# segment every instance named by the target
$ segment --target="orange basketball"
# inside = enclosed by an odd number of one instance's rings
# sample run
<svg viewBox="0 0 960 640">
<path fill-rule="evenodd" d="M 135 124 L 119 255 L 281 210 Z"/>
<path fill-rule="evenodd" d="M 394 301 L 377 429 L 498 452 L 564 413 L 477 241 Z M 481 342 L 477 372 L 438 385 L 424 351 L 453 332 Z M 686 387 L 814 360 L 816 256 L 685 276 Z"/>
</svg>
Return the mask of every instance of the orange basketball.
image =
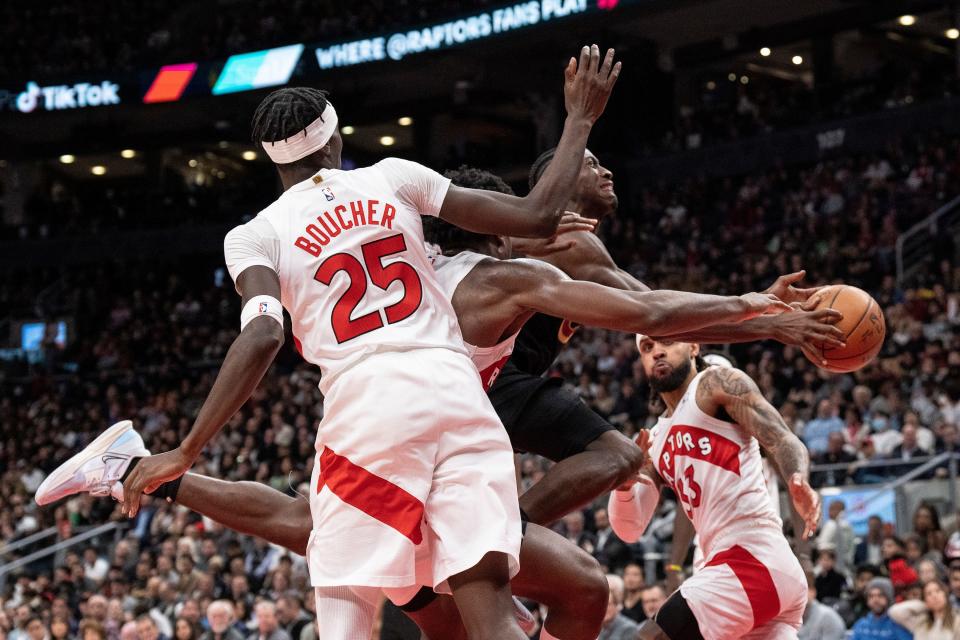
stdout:
<svg viewBox="0 0 960 640">
<path fill-rule="evenodd" d="M 882 310 L 876 301 L 864 291 L 856 287 L 845 285 L 831 285 L 819 293 L 820 299 L 817 309 L 835 309 L 843 314 L 842 320 L 836 325 L 845 335 L 846 347 L 811 350 L 803 349 L 805 356 L 819 367 L 832 372 L 842 373 L 855 371 L 866 365 L 880 352 L 885 336 L 885 322 Z"/>
</svg>

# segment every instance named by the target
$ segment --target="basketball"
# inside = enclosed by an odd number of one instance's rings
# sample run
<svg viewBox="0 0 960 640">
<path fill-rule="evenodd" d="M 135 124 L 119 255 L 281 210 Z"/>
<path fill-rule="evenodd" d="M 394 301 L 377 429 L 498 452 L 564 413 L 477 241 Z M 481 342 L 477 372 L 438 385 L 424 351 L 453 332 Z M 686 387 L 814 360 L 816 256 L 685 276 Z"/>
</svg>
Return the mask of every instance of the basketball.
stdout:
<svg viewBox="0 0 960 640">
<path fill-rule="evenodd" d="M 812 351 L 804 347 L 803 351 L 806 357 L 819 367 L 832 372 L 841 373 L 856 371 L 870 362 L 880 352 L 885 336 L 885 322 L 883 313 L 877 302 L 866 292 L 856 287 L 845 285 L 831 285 L 818 294 L 820 299 L 817 309 L 835 309 L 843 314 L 843 318 L 836 326 L 844 333 L 846 346 L 842 348 L 820 349 Z"/>
</svg>

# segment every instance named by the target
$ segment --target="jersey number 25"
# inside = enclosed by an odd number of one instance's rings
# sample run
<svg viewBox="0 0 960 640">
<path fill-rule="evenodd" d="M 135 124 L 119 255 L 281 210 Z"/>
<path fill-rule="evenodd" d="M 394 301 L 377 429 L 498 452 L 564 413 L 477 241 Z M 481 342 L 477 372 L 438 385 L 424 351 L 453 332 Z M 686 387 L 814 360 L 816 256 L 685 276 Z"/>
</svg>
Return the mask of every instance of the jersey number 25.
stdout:
<svg viewBox="0 0 960 640">
<path fill-rule="evenodd" d="M 422 298 L 422 285 L 416 270 L 409 263 L 397 261 L 384 267 L 382 258 L 406 251 L 406 245 L 402 233 L 361 245 L 363 264 L 351 254 L 343 253 L 332 255 L 320 265 L 314 277 L 317 281 L 329 286 L 338 272 L 345 271 L 349 279 L 349 285 L 334 306 L 331 318 L 334 335 L 340 344 L 383 327 L 384 323 L 382 315 L 386 317 L 386 324 L 397 323 L 409 317 L 419 308 Z M 371 282 L 380 289 L 386 291 L 391 284 L 397 281 L 402 283 L 404 294 L 400 300 L 380 310 L 372 311 L 355 318 L 350 317 L 367 292 L 368 275 Z"/>
</svg>

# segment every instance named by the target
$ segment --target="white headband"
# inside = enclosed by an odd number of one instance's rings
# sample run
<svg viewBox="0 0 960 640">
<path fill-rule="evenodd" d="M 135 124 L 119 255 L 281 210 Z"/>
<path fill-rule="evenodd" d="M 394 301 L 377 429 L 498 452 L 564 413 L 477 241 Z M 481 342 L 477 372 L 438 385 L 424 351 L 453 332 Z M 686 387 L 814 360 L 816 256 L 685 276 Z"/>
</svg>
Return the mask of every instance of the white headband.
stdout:
<svg viewBox="0 0 960 640">
<path fill-rule="evenodd" d="M 265 152 L 275 164 L 288 164 L 306 157 L 325 146 L 336 131 L 338 126 L 338 118 L 332 103 L 328 103 L 320 117 L 306 126 L 303 130 L 283 140 L 262 143 Z"/>
</svg>

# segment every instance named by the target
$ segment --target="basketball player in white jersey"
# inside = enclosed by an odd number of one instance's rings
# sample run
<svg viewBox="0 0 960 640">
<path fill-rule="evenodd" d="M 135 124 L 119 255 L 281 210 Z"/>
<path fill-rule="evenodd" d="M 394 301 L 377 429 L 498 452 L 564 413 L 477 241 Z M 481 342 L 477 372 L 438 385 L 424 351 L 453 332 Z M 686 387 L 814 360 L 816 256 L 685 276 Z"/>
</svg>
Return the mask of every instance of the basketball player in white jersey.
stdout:
<svg viewBox="0 0 960 640">
<path fill-rule="evenodd" d="M 124 509 L 135 516 L 141 493 L 186 473 L 206 444 L 249 397 L 283 342 L 281 303 L 291 314 L 294 337 L 304 358 L 321 368 L 326 411 L 319 428 L 310 502 L 313 525 L 308 554 L 312 584 L 316 587 L 322 638 L 359 638 L 381 589 L 400 602 L 423 586 L 452 591 L 470 639 L 524 638 L 513 617 L 508 579 L 517 572 L 521 532 L 510 444 L 466 354 L 452 307 L 440 290 L 423 245 L 421 216 L 436 216 L 477 231 L 544 237 L 556 232 L 561 206 L 568 200 L 591 127 L 602 112 L 620 71 L 611 49 L 603 59 L 596 45 L 582 48 L 579 63 L 571 57 L 565 72 L 566 121 L 558 161 L 542 187 L 523 199 L 450 187 L 447 179 L 416 163 L 391 158 L 353 172 L 340 170 L 341 141 L 335 111 L 322 91 L 285 88 L 266 97 L 254 117 L 254 138 L 275 163 L 286 193 L 253 220 L 231 231 L 224 242 L 227 266 L 243 299 L 242 331 L 232 346 L 190 433 L 178 449 L 142 460 L 124 480 Z"/>
<path fill-rule="evenodd" d="M 734 640 L 740 638 L 771 640 L 796 639 L 808 595 L 804 573 L 782 533 L 782 523 L 773 510 L 763 477 L 760 447 L 765 449 L 788 489 L 795 509 L 805 522 L 804 538 L 816 531 L 820 516 L 820 497 L 808 484 L 809 453 L 748 376 L 739 370 L 714 366 L 698 367 L 699 345 L 637 336 L 645 375 L 668 409 L 651 431 L 642 431 L 638 442 L 650 455 L 633 487 L 611 493 L 608 510 L 614 531 L 627 542 L 639 539 L 658 506 L 662 486 L 670 486 L 698 533 L 705 560 L 702 569 L 687 580 L 672 594 L 653 620 L 645 621 L 638 637 L 644 640 Z"/>
<path fill-rule="evenodd" d="M 620 291 L 590 283 L 575 283 L 550 264 L 531 260 L 497 260 L 510 256 L 509 238 L 463 232 L 437 219 L 430 224 L 432 238 L 450 242 L 449 255 L 434 257 L 437 278 L 445 296 L 451 300 L 467 341 L 466 347 L 487 389 L 509 355 L 520 326 L 535 312 L 566 314 L 575 321 L 628 331 L 680 331 L 696 329 L 717 322 L 742 322 L 765 312 L 789 311 L 789 307 L 768 294 L 750 294 L 739 297 L 720 297 L 669 291 L 641 293 Z M 606 604 L 606 589 L 594 594 L 593 584 L 605 584 L 602 573 L 591 558 L 557 534 L 532 524 L 527 530 L 521 554 L 523 565 L 513 584 L 518 592 L 548 605 L 551 611 L 542 638 L 560 637 L 571 640 L 591 640 L 596 637 Z M 172 487 L 161 486 L 155 495 L 173 499 L 236 530 L 259 536 L 303 554 L 311 531 L 309 509 L 303 500 L 294 500 L 279 492 L 250 483 L 226 483 L 188 473 Z M 401 606 L 432 638 L 461 638 L 462 629 L 448 602 L 431 603 L 428 592 Z M 53 492 L 41 487 L 36 499 L 44 504 L 67 494 L 64 485 L 57 485 L 56 477 L 65 476 L 58 471 L 51 475 Z"/>
</svg>

